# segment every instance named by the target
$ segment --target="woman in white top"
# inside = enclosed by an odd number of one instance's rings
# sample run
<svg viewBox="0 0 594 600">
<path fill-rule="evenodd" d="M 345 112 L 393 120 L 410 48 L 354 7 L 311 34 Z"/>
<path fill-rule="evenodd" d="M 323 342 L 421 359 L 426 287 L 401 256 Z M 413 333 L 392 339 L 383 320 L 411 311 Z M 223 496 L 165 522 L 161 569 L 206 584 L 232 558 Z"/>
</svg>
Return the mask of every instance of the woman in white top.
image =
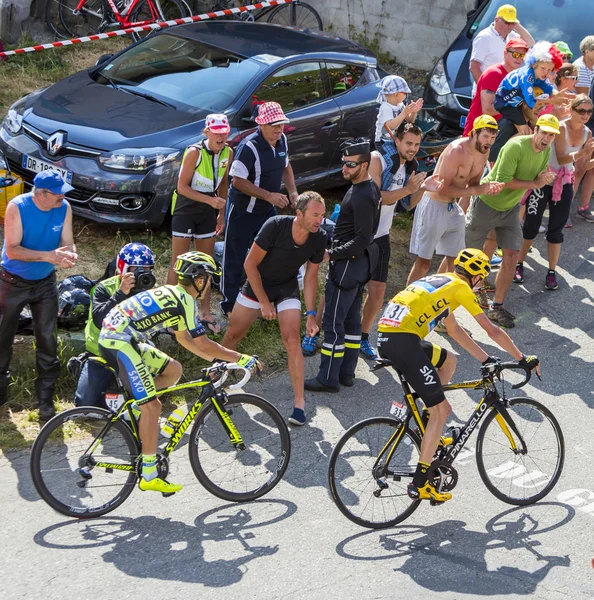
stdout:
<svg viewBox="0 0 594 600">
<path fill-rule="evenodd" d="M 549 167 L 556 175 L 554 182 L 539 189 L 532 190 L 526 199 L 526 210 L 523 228 L 523 240 L 514 279 L 514 283 L 522 283 L 524 279 L 523 262 L 539 230 L 544 211 L 548 206 L 550 215 L 546 235 L 548 246 L 548 256 L 549 268 L 545 281 L 545 290 L 554 290 L 558 288 L 555 269 L 557 265 L 563 240 L 563 229 L 568 219 L 574 190 L 575 172 L 575 162 L 581 158 L 591 155 L 594 147 L 591 133 L 586 124 L 592 113 L 592 100 L 584 94 L 579 94 L 571 104 L 571 117 L 560 124 L 560 130 L 551 149 Z M 594 160 L 589 160 L 585 169 L 594 168 Z"/>
</svg>

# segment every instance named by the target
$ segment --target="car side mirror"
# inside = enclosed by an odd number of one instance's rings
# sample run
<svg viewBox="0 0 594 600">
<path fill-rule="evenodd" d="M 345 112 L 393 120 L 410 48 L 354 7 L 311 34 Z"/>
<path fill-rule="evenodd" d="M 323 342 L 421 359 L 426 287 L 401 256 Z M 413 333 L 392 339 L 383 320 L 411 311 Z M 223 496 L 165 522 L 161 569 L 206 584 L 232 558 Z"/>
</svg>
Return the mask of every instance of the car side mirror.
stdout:
<svg viewBox="0 0 594 600">
<path fill-rule="evenodd" d="M 113 56 L 113 54 L 102 54 L 97 60 L 95 64 L 95 66 L 99 66 L 111 59 Z"/>
<path fill-rule="evenodd" d="M 251 115 L 242 117 L 242 122 L 251 125 L 255 124 L 255 120 L 258 114 L 259 110 L 259 105 L 255 105 L 252 110 L 252 114 Z"/>
</svg>

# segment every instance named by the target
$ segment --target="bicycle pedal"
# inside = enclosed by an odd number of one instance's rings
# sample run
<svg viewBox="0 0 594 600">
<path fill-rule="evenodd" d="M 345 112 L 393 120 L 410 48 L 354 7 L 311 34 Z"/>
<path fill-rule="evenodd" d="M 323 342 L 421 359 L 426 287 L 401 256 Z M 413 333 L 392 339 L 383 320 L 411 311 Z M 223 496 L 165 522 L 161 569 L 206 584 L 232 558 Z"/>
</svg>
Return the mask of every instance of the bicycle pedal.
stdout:
<svg viewBox="0 0 594 600">
<path fill-rule="evenodd" d="M 171 493 L 162 492 L 162 496 L 165 498 L 171 497 L 171 496 L 175 495 L 176 492 L 169 492 Z"/>
<path fill-rule="evenodd" d="M 439 501 L 432 499 L 430 501 L 430 505 L 433 506 L 440 506 L 446 503 L 444 502 Z"/>
</svg>

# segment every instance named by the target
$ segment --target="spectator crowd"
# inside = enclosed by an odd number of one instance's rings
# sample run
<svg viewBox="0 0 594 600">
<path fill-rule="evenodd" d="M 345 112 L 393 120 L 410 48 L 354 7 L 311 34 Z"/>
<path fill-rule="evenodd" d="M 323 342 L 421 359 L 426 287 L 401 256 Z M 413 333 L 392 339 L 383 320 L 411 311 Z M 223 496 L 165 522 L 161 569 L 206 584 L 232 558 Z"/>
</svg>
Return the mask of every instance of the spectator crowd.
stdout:
<svg viewBox="0 0 594 600">
<path fill-rule="evenodd" d="M 172 258 L 167 283 L 175 287 L 183 278 L 178 267 L 190 251 L 213 257 L 216 236 L 224 234 L 219 312 L 213 311 L 209 284 L 195 291 L 178 297 L 195 300 L 200 322 L 196 335 L 222 334 L 220 356 L 235 356 L 238 345 L 258 318 L 278 320 L 294 394 L 294 408 L 288 420 L 298 426 L 306 423 L 305 391 L 338 393 L 342 386 L 354 386 L 358 358 L 377 359 L 370 334 L 387 295 L 388 269 L 391 259 L 390 230 L 396 212 L 414 212 L 409 251 L 415 257 L 406 285 L 428 276 L 434 255 L 443 257 L 437 273 L 453 273 L 455 259 L 464 248 L 481 249 L 500 268 L 493 282 L 481 281 L 474 290 L 478 302 L 493 323 L 513 329 L 516 320 L 505 304 L 510 287 L 525 281 L 524 261 L 539 231 L 546 234 L 549 267 L 543 278 L 545 290 L 558 290 L 557 268 L 574 201 L 576 217 L 594 223 L 589 204 L 594 188 L 593 100 L 594 96 L 594 35 L 582 40 L 576 60 L 566 42 L 535 41 L 520 22 L 514 6 L 503 5 L 492 24 L 474 38 L 470 66 L 475 91 L 462 136 L 447 146 L 430 176 L 420 172 L 416 159 L 423 133 L 416 123 L 423 106 L 422 100 L 409 100 L 410 90 L 404 78 L 392 74 L 382 79 L 373 139 L 350 139 L 341 144 L 343 178 L 349 185 L 335 223 L 326 218 L 325 198 L 313 191 L 298 191 L 291 165 L 290 148 L 284 130 L 289 120 L 277 102 L 260 103 L 255 130 L 233 150 L 226 144 L 230 129 L 225 114 L 208 115 L 202 140 L 186 149 L 172 203 Z M 54 171 L 36 175 L 33 190 L 12 200 L 7 207 L 0 277 L 0 406 L 9 399 L 11 348 L 22 308 L 30 305 L 36 341 L 36 393 L 42 420 L 54 416 L 55 385 L 59 370 L 56 326 L 58 309 L 55 267 L 75 268 L 78 257 L 72 233 L 72 213 L 65 196 L 72 188 Z M 151 273 L 155 263 L 149 247 L 132 243 L 118 254 L 115 274 L 93 287 L 86 331 L 86 354 L 101 357 L 102 328 L 118 306 L 156 283 L 141 277 Z M 83 365 L 75 400 L 78 405 L 103 405 L 112 376 L 95 361 Z M 141 349 L 150 373 L 169 381 L 180 377 L 182 368 L 156 348 Z M 320 348 L 320 363 L 315 377 L 304 379 L 304 357 Z M 323 296 L 317 297 L 321 263 L 328 264 Z M 443 324 L 436 323 L 435 331 L 446 334 Z M 543 226 L 544 211 L 550 212 L 547 225 Z M 300 339 L 304 316 L 305 338 Z"/>
</svg>

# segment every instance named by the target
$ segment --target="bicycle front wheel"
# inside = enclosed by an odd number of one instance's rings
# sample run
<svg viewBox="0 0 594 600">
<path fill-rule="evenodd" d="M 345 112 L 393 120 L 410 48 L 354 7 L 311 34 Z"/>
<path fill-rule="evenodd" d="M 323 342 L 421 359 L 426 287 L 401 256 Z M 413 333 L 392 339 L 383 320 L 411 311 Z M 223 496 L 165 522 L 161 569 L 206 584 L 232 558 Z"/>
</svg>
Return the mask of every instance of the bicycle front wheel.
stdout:
<svg viewBox="0 0 594 600">
<path fill-rule="evenodd" d="M 280 6 L 274 9 L 268 17 L 267 22 L 270 23 L 316 31 L 323 31 L 323 25 L 321 17 L 313 7 L 303 2 L 292 2 L 292 3 Z"/>
<path fill-rule="evenodd" d="M 189 14 L 188 9 L 186 4 L 180 0 L 146 0 L 140 3 L 130 17 L 131 22 L 140 22 L 145 21 L 162 22 L 187 17 Z M 133 33 L 131 36 L 135 42 L 159 30 L 155 29 L 142 32 Z"/>
<path fill-rule="evenodd" d="M 98 517 L 112 511 L 125 501 L 134 488 L 137 478 L 135 465 L 140 449 L 130 428 L 119 419 L 100 437 L 102 431 L 114 415 L 103 408 L 81 407 L 64 411 L 49 421 L 42 429 L 33 446 L 31 454 L 31 472 L 34 485 L 42 499 L 58 512 L 71 517 L 82 518 Z"/>
<path fill-rule="evenodd" d="M 59 14 L 59 19 L 63 32 L 56 28 L 52 27 L 56 33 L 62 37 L 83 37 L 102 32 L 105 14 L 112 13 L 106 8 L 107 4 L 102 0 L 87 0 L 81 10 L 79 14 L 74 14 L 79 0 L 59 0 L 58 12 Z M 48 0 L 49 3 L 55 0 Z"/>
<path fill-rule="evenodd" d="M 251 501 L 264 495 L 274 488 L 283 477 L 290 457 L 290 435 L 281 414 L 267 400 L 251 394 L 235 394 L 228 397 L 224 404 L 224 408 L 241 436 L 244 443 L 239 447 L 232 444 L 227 431 L 213 405 L 209 402 L 200 413 L 192 430 L 189 446 L 189 454 L 191 465 L 197 478 L 208 491 L 222 499 L 236 502 Z"/>
<path fill-rule="evenodd" d="M 505 422 L 496 410 L 492 410 L 483 423 L 477 437 L 476 459 L 480 476 L 491 493 L 504 502 L 515 505 L 529 505 L 543 498 L 553 489 L 561 474 L 564 462 L 564 441 L 561 429 L 553 414 L 544 406 L 532 398 L 524 397 L 511 399 L 507 410 L 521 436 L 527 449 L 523 453 L 521 442 Z M 514 440 L 514 449 L 509 436 Z"/>
<path fill-rule="evenodd" d="M 407 494 L 407 486 L 412 480 L 420 454 L 420 440 L 416 434 L 394 419 L 385 417 L 378 417 L 361 421 L 349 429 L 338 442 L 331 455 L 329 466 L 329 485 L 333 500 L 343 515 L 360 526 L 377 529 L 393 526 L 409 517 L 418 507 L 420 501 L 410 499 Z M 396 444 L 388 463 L 385 462 L 394 443 Z M 386 448 L 392 437 L 394 441 Z"/>
</svg>

